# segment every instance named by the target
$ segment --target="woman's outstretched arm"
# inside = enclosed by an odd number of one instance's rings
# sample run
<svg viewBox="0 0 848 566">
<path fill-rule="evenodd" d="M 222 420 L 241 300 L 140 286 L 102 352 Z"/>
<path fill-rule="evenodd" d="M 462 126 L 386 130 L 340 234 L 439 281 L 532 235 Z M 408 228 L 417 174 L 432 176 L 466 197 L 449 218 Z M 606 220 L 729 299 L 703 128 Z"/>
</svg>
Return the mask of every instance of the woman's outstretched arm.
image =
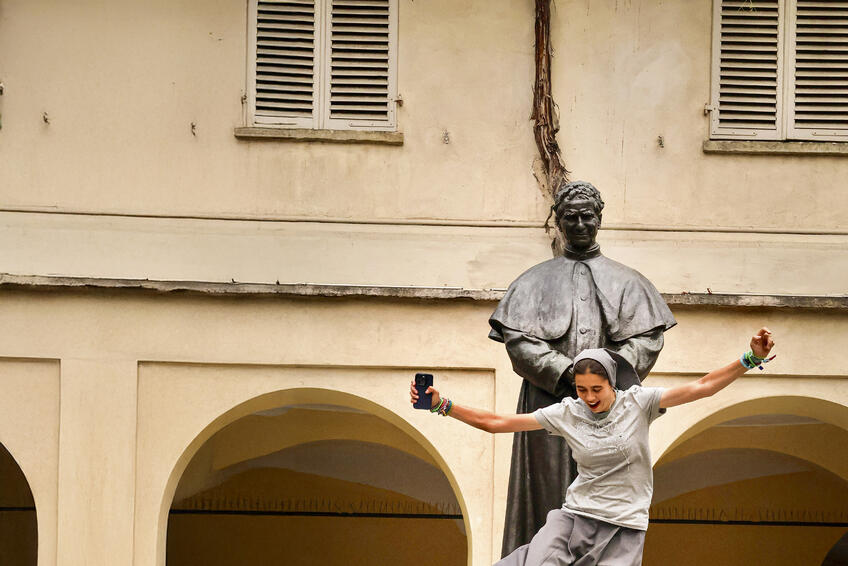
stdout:
<svg viewBox="0 0 848 566">
<path fill-rule="evenodd" d="M 719 369 L 710 372 L 696 381 L 667 389 L 663 394 L 660 400 L 660 408 L 673 407 L 711 396 L 727 386 L 745 373 L 749 369 L 742 364 L 740 360 L 736 360 L 731 364 Z M 763 327 L 751 339 L 750 346 L 753 353 L 757 358 L 767 358 L 774 344 L 771 333 L 767 328 Z"/>
<path fill-rule="evenodd" d="M 503 415 L 483 410 L 458 405 L 453 403 L 448 415 L 469 425 L 487 432 L 493 433 L 526 431 L 542 429 L 542 427 L 532 414 L 517 414 Z M 441 398 L 439 392 L 430 386 L 425 393 L 432 393 L 432 407 L 435 408 L 441 404 Z M 410 397 L 413 404 L 418 400 L 418 394 L 413 381 L 410 388 Z"/>
</svg>

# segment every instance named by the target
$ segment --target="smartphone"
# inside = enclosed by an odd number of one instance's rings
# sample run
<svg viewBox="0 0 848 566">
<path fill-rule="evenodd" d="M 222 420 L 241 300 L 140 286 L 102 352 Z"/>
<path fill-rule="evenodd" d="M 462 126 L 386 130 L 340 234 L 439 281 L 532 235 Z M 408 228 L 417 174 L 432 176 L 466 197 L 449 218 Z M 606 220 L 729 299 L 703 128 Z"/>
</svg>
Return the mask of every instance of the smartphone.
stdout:
<svg viewBox="0 0 848 566">
<path fill-rule="evenodd" d="M 427 389 L 433 385 L 433 375 L 426 373 L 416 373 L 414 381 L 418 395 L 418 399 L 414 405 L 413 405 L 415 409 L 431 409 L 432 405 L 432 394 L 425 393 Z"/>
</svg>

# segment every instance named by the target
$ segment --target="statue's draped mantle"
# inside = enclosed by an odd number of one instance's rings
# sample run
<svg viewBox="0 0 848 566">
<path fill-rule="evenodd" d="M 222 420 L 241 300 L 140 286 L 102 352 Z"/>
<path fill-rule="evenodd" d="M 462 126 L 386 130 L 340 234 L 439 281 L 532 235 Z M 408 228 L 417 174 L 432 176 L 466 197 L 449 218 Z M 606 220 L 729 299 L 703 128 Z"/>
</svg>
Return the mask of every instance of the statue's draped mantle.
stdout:
<svg viewBox="0 0 848 566">
<path fill-rule="evenodd" d="M 557 340 L 567 333 L 571 324 L 574 298 L 572 290 L 573 272 L 578 264 L 586 265 L 591 271 L 602 316 L 606 326 L 605 333 L 611 341 L 620 342 L 661 327 L 666 331 L 676 324 L 673 315 L 657 290 L 646 278 L 636 271 L 602 255 L 597 247 L 581 257 L 570 253 L 547 261 L 530 268 L 513 282 L 489 320 L 492 330 L 489 337 L 503 343 L 502 327 L 518 330 L 545 340 Z"/>
</svg>

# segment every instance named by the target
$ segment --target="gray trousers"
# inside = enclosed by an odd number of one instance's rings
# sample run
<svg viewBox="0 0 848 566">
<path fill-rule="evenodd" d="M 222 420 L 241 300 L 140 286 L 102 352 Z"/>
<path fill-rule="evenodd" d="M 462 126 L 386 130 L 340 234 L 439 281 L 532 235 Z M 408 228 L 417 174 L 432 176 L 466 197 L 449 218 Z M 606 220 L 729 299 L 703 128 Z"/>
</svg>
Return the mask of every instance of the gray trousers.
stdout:
<svg viewBox="0 0 848 566">
<path fill-rule="evenodd" d="M 546 523 L 533 538 L 530 543 L 522 546 L 495 564 L 495 566 L 641 566 L 645 532 L 612 524 L 570 513 L 561 509 L 548 512 Z"/>
</svg>

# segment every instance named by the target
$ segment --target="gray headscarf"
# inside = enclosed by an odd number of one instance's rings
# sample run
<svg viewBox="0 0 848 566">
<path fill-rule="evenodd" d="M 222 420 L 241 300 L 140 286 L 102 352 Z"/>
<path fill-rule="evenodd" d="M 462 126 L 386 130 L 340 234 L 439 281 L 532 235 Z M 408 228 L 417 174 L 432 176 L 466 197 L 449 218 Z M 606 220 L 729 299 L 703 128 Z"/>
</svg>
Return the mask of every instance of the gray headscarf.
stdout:
<svg viewBox="0 0 848 566">
<path fill-rule="evenodd" d="M 607 349 L 599 348 L 584 350 L 577 355 L 572 362 L 576 365 L 580 360 L 587 359 L 591 359 L 599 363 L 603 366 L 614 389 L 625 390 L 634 385 L 640 384 L 639 377 L 632 365 L 624 358 L 617 353 Z"/>
</svg>

